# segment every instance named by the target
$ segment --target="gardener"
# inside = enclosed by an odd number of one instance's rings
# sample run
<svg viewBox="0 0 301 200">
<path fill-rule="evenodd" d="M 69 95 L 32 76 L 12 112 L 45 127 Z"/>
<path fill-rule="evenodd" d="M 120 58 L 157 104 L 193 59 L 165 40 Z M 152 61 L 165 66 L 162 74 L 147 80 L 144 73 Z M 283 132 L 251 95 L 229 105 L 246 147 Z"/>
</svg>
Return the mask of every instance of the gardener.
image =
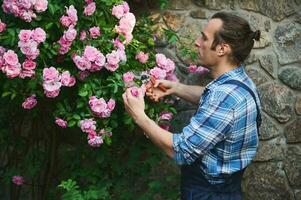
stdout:
<svg viewBox="0 0 301 200">
<path fill-rule="evenodd" d="M 254 40 L 260 40 L 260 31 L 252 32 L 247 21 L 230 13 L 221 12 L 214 14 L 201 33 L 201 37 L 196 39 L 195 45 L 197 46 L 201 65 L 209 69 L 211 75 L 214 80 L 205 87 L 186 85 L 179 83 L 162 80 L 155 81 L 153 92 L 146 94 L 155 100 L 170 94 L 176 95 L 188 101 L 200 105 L 186 127 L 184 127 L 181 133 L 173 134 L 161 128 L 144 113 L 145 106 L 143 96 L 134 97 L 128 89 L 123 95 L 126 110 L 143 130 L 148 137 L 170 157 L 174 159 L 181 166 L 181 199 L 208 200 L 242 200 L 241 183 L 244 168 L 250 164 L 256 153 L 258 142 L 258 127 L 261 121 L 260 114 L 260 103 L 255 86 L 242 67 L 243 62 L 249 54 L 254 44 Z M 164 92 L 157 88 L 159 84 L 168 89 Z"/>
</svg>

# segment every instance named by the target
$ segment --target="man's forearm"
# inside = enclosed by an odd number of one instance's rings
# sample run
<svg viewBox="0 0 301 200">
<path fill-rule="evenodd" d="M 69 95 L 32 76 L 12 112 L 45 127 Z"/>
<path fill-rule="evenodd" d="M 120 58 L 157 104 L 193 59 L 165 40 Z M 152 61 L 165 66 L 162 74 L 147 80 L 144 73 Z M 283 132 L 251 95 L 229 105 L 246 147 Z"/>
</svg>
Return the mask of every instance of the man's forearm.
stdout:
<svg viewBox="0 0 301 200">
<path fill-rule="evenodd" d="M 140 126 L 145 133 L 149 138 L 154 143 L 164 151 L 168 156 L 172 158 L 174 153 L 173 150 L 172 133 L 165 130 L 160 127 L 152 120 L 145 114 L 143 113 L 135 119 L 135 123 L 136 122 L 138 126 Z"/>
<path fill-rule="evenodd" d="M 204 87 L 200 86 L 190 85 L 186 85 L 181 83 L 177 83 L 175 90 L 175 95 L 190 102 L 194 104 L 198 104 L 201 96 L 204 90 Z"/>
</svg>

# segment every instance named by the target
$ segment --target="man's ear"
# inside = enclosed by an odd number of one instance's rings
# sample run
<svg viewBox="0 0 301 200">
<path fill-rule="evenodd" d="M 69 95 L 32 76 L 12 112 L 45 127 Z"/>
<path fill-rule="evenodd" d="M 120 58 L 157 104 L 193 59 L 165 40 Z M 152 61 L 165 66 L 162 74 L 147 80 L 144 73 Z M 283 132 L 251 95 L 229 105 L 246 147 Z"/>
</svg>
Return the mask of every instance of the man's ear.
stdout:
<svg viewBox="0 0 301 200">
<path fill-rule="evenodd" d="M 231 53 L 231 49 L 229 45 L 226 43 L 222 43 L 218 45 L 217 44 L 216 52 L 217 50 L 217 55 L 220 56 L 222 56 L 227 55 Z"/>
</svg>

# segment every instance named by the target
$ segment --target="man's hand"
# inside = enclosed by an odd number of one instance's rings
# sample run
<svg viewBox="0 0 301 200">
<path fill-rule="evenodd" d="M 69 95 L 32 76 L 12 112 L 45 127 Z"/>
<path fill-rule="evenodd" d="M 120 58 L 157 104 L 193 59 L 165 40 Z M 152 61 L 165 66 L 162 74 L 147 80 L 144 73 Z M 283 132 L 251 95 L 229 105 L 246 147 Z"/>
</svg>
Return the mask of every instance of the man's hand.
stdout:
<svg viewBox="0 0 301 200">
<path fill-rule="evenodd" d="M 145 115 L 144 111 L 145 107 L 145 104 L 141 89 L 138 89 L 138 93 L 137 96 L 133 96 L 132 91 L 131 93 L 131 88 L 128 88 L 123 95 L 122 95 L 125 107 L 126 110 L 129 114 L 134 120 L 136 123 L 138 119 L 144 115 Z"/>
<path fill-rule="evenodd" d="M 166 80 L 156 80 L 153 86 L 146 91 L 146 95 L 152 100 L 157 102 L 161 98 L 168 95 L 175 93 L 176 89 L 176 87 L 177 83 L 175 82 L 170 81 Z M 161 89 L 160 89 L 159 85 L 165 87 L 166 89 L 166 91 L 164 91 Z"/>
</svg>

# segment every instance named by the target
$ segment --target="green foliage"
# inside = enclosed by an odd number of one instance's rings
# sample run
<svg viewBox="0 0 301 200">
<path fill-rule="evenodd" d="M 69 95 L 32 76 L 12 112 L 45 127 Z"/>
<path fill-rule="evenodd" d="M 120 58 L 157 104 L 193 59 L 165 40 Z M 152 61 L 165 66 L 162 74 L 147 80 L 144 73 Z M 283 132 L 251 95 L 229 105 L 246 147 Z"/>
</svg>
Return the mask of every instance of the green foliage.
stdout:
<svg viewBox="0 0 301 200">
<path fill-rule="evenodd" d="M 81 191 L 79 188 L 79 187 L 76 182 L 70 179 L 66 180 L 68 181 L 62 181 L 62 183 L 57 187 L 62 188 L 67 191 L 64 194 L 61 199 L 64 200 L 91 200 L 108 199 L 109 195 L 109 194 L 106 187 L 98 189 L 92 187 L 86 191 Z"/>
<path fill-rule="evenodd" d="M 43 85 L 42 74 L 44 68 L 53 66 L 61 72 L 68 70 L 73 76 L 79 77 L 78 71 L 71 58 L 72 53 L 82 54 L 85 45 L 91 45 L 99 49 L 104 54 L 110 53 L 114 47 L 110 41 L 115 38 L 125 39 L 114 31 L 114 27 L 119 21 L 111 15 L 111 7 L 122 1 L 118 0 L 105 0 L 95 1 L 97 5 L 97 11 L 92 17 L 82 16 L 83 9 L 85 4 L 84 0 L 48 0 L 48 8 L 46 12 L 36 14 L 37 18 L 29 24 L 12 15 L 0 12 L 0 19 L 8 24 L 6 31 L 0 34 L 0 45 L 17 52 L 20 62 L 24 61 L 25 57 L 17 47 L 19 31 L 23 29 L 43 28 L 47 34 L 46 42 L 39 45 L 40 55 L 37 59 L 36 77 L 23 79 L 18 78 L 10 79 L 0 72 L 0 159 L 4 162 L 0 163 L 0 188 L 12 188 L 10 192 L 24 195 L 19 199 L 61 199 L 65 200 L 114 199 L 152 199 L 156 196 L 167 200 L 177 199 L 178 195 L 177 190 L 178 174 L 173 165 L 166 161 L 162 162 L 162 153 L 147 140 L 136 126 L 132 118 L 125 112 L 121 95 L 125 88 L 121 75 L 128 71 L 141 72 L 155 67 L 155 44 L 150 27 L 150 21 L 145 17 L 140 18 L 133 32 L 134 38 L 126 47 L 127 62 L 122 65 L 114 73 L 104 70 L 92 74 L 83 81 L 77 80 L 77 84 L 71 88 L 63 88 L 57 98 L 53 99 L 46 98 L 43 92 Z M 104 143 L 98 150 L 87 145 L 87 135 L 78 129 L 80 120 L 94 117 L 89 107 L 89 97 L 94 95 L 105 100 L 112 98 L 116 100 L 116 107 L 109 119 L 97 119 L 97 129 L 103 128 L 114 133 L 112 137 L 104 136 Z M 78 33 L 82 30 L 87 30 L 93 26 L 101 27 L 102 36 L 96 40 L 75 41 L 66 55 L 58 55 L 59 46 L 57 42 L 66 29 L 61 26 L 59 19 L 65 12 L 65 6 L 74 5 L 78 11 L 79 19 L 76 29 Z M 176 113 L 173 107 L 163 102 L 155 103 L 146 99 L 146 113 L 157 122 L 161 111 L 170 111 Z M 25 98 L 35 93 L 39 104 L 31 110 L 23 110 L 21 105 Z M 135 59 L 135 54 L 140 51 L 148 52 L 150 56 L 149 62 L 143 65 Z M 25 180 L 24 186 L 15 186 L 10 182 L 13 175 L 22 175 Z M 55 117 L 64 118 L 68 123 L 68 129 L 62 129 L 54 124 Z M 179 39 L 174 32 L 166 29 L 166 34 L 170 43 L 175 43 Z M 173 171 L 163 173 L 159 167 L 163 164 Z M 168 0 L 160 0 L 161 9 L 166 6 Z M 5 191 L 1 189 L 0 198 L 4 195 Z M 139 79 L 136 84 L 142 84 Z M 21 187 L 24 192 L 19 193 Z"/>
</svg>

